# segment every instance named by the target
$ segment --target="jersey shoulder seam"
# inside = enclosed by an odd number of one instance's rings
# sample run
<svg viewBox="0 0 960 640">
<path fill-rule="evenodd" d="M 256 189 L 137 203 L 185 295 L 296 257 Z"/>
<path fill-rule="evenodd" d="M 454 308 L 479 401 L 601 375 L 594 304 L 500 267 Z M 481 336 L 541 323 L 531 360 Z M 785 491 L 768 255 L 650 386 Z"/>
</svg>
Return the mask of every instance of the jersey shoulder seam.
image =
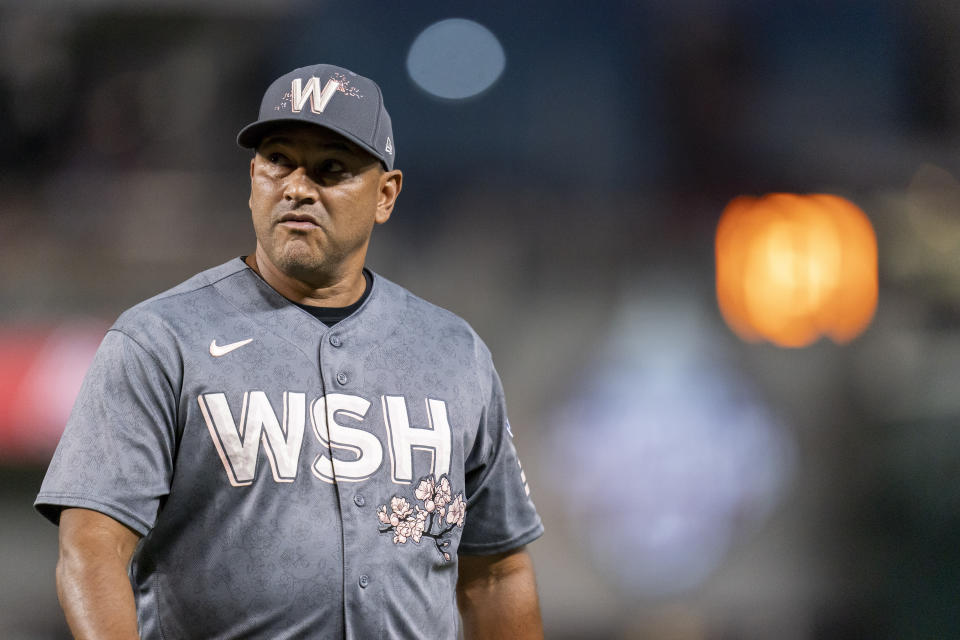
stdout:
<svg viewBox="0 0 960 640">
<path fill-rule="evenodd" d="M 223 267 L 221 265 L 195 275 L 183 282 L 153 296 L 131 307 L 128 311 L 138 310 L 152 306 L 152 303 L 180 296 L 193 294 L 205 288 L 213 286 L 220 282 L 243 272 L 243 269 L 232 271 L 214 279 L 195 283 L 196 285 L 184 290 L 179 290 L 186 286 L 191 280 L 200 279 L 205 273 Z"/>
<path fill-rule="evenodd" d="M 115 332 L 120 334 L 127 338 L 149 356 L 160 369 L 160 370 L 164 370 L 164 366 L 157 356 L 126 330 L 115 326 L 110 328 L 107 332 Z"/>
</svg>

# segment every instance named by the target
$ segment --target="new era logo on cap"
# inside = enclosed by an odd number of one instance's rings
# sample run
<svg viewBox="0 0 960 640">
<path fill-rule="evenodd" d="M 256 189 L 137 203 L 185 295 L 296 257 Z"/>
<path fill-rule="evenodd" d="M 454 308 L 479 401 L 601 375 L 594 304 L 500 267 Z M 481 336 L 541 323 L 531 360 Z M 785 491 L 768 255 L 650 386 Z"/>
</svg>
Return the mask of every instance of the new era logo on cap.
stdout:
<svg viewBox="0 0 960 640">
<path fill-rule="evenodd" d="M 345 69 L 331 65 L 317 65 L 297 69 L 275 80 L 267 90 L 261 103 L 259 119 L 243 128 L 238 135 L 237 143 L 246 148 L 255 148 L 268 130 L 284 123 L 305 122 L 332 130 L 357 144 L 381 161 L 388 170 L 394 168 L 395 146 L 392 140 L 391 120 L 385 108 L 379 87 L 371 80 Z"/>
</svg>

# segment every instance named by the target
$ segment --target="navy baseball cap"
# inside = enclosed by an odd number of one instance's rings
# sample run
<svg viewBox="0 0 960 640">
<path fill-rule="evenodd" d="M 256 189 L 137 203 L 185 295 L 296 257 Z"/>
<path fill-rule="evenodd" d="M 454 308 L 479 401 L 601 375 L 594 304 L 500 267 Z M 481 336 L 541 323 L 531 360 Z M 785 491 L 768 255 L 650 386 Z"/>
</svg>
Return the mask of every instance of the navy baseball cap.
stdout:
<svg viewBox="0 0 960 640">
<path fill-rule="evenodd" d="M 277 79 L 269 86 L 262 99 L 258 120 L 244 127 L 237 136 L 238 145 L 247 148 L 256 148 L 266 133 L 275 126 L 286 123 L 308 123 L 323 127 L 339 134 L 360 146 L 381 161 L 388 171 L 393 169 L 395 154 L 391 120 L 385 108 L 381 91 L 376 82 L 340 67 L 324 63 L 296 69 Z"/>
</svg>

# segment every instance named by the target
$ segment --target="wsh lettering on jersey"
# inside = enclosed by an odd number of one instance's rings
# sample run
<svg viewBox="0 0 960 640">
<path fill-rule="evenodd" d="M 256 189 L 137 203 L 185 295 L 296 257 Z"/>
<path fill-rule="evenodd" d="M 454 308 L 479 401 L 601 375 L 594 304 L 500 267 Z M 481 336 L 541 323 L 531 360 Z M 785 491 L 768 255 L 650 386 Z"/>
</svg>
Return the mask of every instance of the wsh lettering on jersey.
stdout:
<svg viewBox="0 0 960 640">
<path fill-rule="evenodd" d="M 214 444 L 231 484 L 235 486 L 251 485 L 255 477 L 261 444 L 268 459 L 275 482 L 292 482 L 297 476 L 306 423 L 308 416 L 315 435 L 325 450 L 342 450 L 346 459 L 321 453 L 311 463 L 311 472 L 325 482 L 355 482 L 367 479 L 379 470 L 384 461 L 384 445 L 375 434 L 353 426 L 364 420 L 372 403 L 359 396 L 335 393 L 316 398 L 307 406 L 306 394 L 299 392 L 284 392 L 281 419 L 263 391 L 251 391 L 243 394 L 239 418 L 236 422 L 225 393 L 206 393 L 198 396 L 198 403 Z M 431 453 L 430 473 L 437 477 L 450 473 L 451 433 L 445 401 L 426 399 L 428 426 L 417 427 L 410 424 L 406 401 L 403 396 L 381 396 L 381 406 L 386 427 L 386 442 L 394 483 L 408 484 L 413 481 L 413 450 L 419 450 Z"/>
</svg>

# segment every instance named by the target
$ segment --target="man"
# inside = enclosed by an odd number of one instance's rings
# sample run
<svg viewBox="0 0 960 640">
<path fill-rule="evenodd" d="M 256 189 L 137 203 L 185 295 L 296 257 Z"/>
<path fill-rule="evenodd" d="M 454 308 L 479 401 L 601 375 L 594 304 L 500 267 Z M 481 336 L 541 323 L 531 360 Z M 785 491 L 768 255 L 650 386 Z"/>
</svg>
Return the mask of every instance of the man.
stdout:
<svg viewBox="0 0 960 640">
<path fill-rule="evenodd" d="M 486 347 L 465 322 L 363 267 L 372 228 L 388 220 L 402 185 L 389 118 L 376 83 L 342 68 L 318 64 L 290 72 L 267 88 L 257 121 L 241 130 L 237 142 L 257 151 L 250 164 L 252 217 L 257 242 L 254 254 L 217 266 L 123 313 L 107 334 L 88 373 L 37 499 L 37 509 L 61 527 L 57 589 L 70 627 L 78 638 L 455 638 L 460 610 L 466 638 L 542 637 L 533 570 L 524 546 L 543 533 L 512 442 L 501 385 Z"/>
</svg>

